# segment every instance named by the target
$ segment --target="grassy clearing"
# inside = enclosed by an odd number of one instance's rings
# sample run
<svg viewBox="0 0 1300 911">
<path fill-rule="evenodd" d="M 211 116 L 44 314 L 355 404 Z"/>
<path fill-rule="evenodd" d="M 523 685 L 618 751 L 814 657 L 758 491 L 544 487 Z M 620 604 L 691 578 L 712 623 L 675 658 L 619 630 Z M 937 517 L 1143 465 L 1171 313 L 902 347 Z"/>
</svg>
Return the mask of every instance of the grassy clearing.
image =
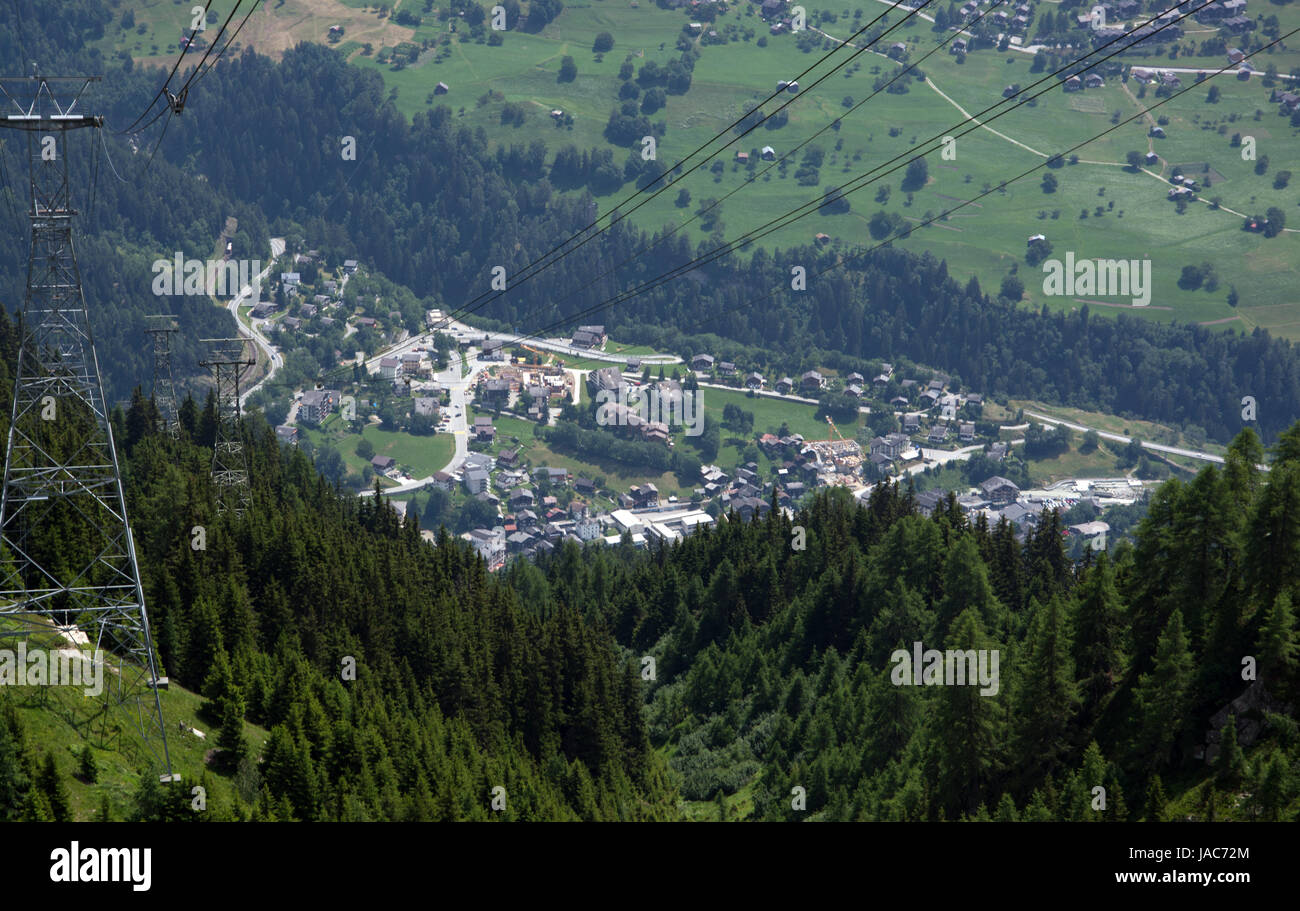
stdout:
<svg viewBox="0 0 1300 911">
<path fill-rule="evenodd" d="M 6 686 L 2 695 L 15 706 L 29 742 L 52 754 L 61 771 L 76 770 L 82 749 L 89 744 L 99 772 L 95 783 L 69 779 L 69 796 L 75 820 L 99 819 L 102 802 L 107 799 L 112 819 L 124 819 L 132 807 L 142 774 L 152 774 L 153 760 L 123 709 L 112 709 L 105 715 L 103 697 L 87 697 L 80 686 Z M 215 746 L 216 728 L 198 717 L 202 696 L 174 683 L 160 693 L 168 750 L 173 771 L 180 774 L 187 790 L 207 771 L 208 808 L 231 805 L 235 792 L 232 780 L 209 769 L 204 758 Z M 245 722 L 244 733 L 251 757 L 258 757 L 269 734 L 264 729 Z M 56 634 L 37 631 L 29 636 L 27 648 L 68 648 L 68 643 Z M 179 730 L 182 721 L 189 728 L 197 728 L 206 734 L 205 740 Z M 16 647 L 10 638 L 6 647 Z"/>
</svg>

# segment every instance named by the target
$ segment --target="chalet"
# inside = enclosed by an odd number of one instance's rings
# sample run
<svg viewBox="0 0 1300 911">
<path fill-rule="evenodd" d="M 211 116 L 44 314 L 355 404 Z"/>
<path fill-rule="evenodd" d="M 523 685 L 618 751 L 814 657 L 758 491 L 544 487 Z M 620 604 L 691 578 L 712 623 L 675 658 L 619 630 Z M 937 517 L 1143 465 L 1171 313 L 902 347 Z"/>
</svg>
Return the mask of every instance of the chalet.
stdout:
<svg viewBox="0 0 1300 911">
<path fill-rule="evenodd" d="M 594 482 L 590 479 L 583 477 L 578 477 L 574 483 L 574 487 L 577 492 L 585 496 L 591 496 L 595 494 L 596 490 Z"/>
<path fill-rule="evenodd" d="M 967 53 L 968 49 L 967 43 L 965 39 L 958 39 L 953 41 L 949 47 L 949 52 L 952 54 L 962 54 Z"/>
<path fill-rule="evenodd" d="M 532 505 L 535 501 L 535 495 L 531 490 L 524 488 L 516 488 L 510 495 L 508 499 L 509 507 L 513 510 L 524 508 Z"/>
<path fill-rule="evenodd" d="M 1003 442 L 997 442 L 990 445 L 986 450 L 985 454 L 988 459 L 995 462 L 1001 462 L 1004 460 L 1008 450 L 1008 445 Z"/>
<path fill-rule="evenodd" d="M 814 235 L 814 240 L 817 245 L 823 246 L 829 243 L 831 239 L 830 235 L 829 235 L 824 232 L 819 232 Z"/>
<path fill-rule="evenodd" d="M 512 468 L 518 464 L 519 460 L 518 449 L 504 449 L 498 454 L 497 458 L 498 464 L 507 468 Z"/>
<path fill-rule="evenodd" d="M 1064 90 L 1068 92 L 1080 90 L 1083 88 L 1083 81 L 1076 75 L 1072 75 L 1065 80 L 1064 85 Z"/>
<path fill-rule="evenodd" d="M 1270 98 L 1271 102 L 1281 105 L 1287 112 L 1294 112 L 1300 105 L 1300 96 L 1295 93 L 1278 90 L 1274 90 Z"/>
<path fill-rule="evenodd" d="M 891 399 L 889 404 L 894 407 L 899 408 L 903 408 L 910 404 L 910 400 L 906 396 L 899 395 Z"/>
<path fill-rule="evenodd" d="M 591 349 L 600 348 L 607 343 L 608 338 L 603 325 L 587 325 L 578 327 L 572 337 L 571 342 L 574 347 Z"/>
<path fill-rule="evenodd" d="M 510 392 L 510 381 L 500 378 L 489 378 L 482 385 L 482 393 L 485 403 L 497 405 L 502 404 L 508 401 Z"/>
<path fill-rule="evenodd" d="M 933 407 L 938 401 L 941 395 L 937 390 L 929 389 L 922 393 L 920 397 L 922 405 L 927 408 Z"/>
<path fill-rule="evenodd" d="M 846 383 L 862 385 L 865 379 L 861 373 L 855 372 L 851 372 L 845 379 Z"/>
<path fill-rule="evenodd" d="M 992 503 L 1013 503 L 1019 495 L 1020 491 L 1017 485 L 1005 478 L 998 476 L 994 476 L 981 483 L 979 487 L 982 494 Z"/>
<path fill-rule="evenodd" d="M 943 422 L 937 422 L 931 427 L 927 437 L 927 442 L 931 445 L 941 445 L 947 440 L 949 433 L 949 427 L 947 423 Z"/>
<path fill-rule="evenodd" d="M 1241 16 L 1234 16 L 1223 19 L 1220 24 L 1220 27 L 1230 33 L 1242 33 L 1251 30 L 1255 28 L 1255 22 L 1247 17 Z"/>
<path fill-rule="evenodd" d="M 896 42 L 889 47 L 888 56 L 895 59 L 899 59 L 903 57 L 907 54 L 907 45 L 902 42 Z"/>
<path fill-rule="evenodd" d="M 281 328 L 285 330 L 296 331 L 301 328 L 302 322 L 300 318 L 294 317 L 285 317 L 281 322 Z"/>
<path fill-rule="evenodd" d="M 790 377 L 786 376 L 777 381 L 775 388 L 778 393 L 783 394 L 789 394 L 793 389 L 794 384 L 792 379 Z"/>
<path fill-rule="evenodd" d="M 645 483 L 647 484 L 631 487 L 628 493 L 638 508 L 659 506 L 659 492 L 653 483 Z"/>
<path fill-rule="evenodd" d="M 813 369 L 804 373 L 801 377 L 800 386 L 806 390 L 819 390 L 823 388 L 825 383 L 824 377 L 818 372 Z"/>
<path fill-rule="evenodd" d="M 745 384 L 747 388 L 755 390 L 761 389 L 765 382 L 763 376 L 756 372 L 752 372 L 745 377 Z"/>
<path fill-rule="evenodd" d="M 915 495 L 915 502 L 919 511 L 924 515 L 931 515 L 941 504 L 946 498 L 946 492 L 941 490 L 927 490 L 919 493 Z"/>
<path fill-rule="evenodd" d="M 690 364 L 693 370 L 710 370 L 714 367 L 715 360 L 711 355 L 705 354 L 698 354 L 691 358 Z"/>
<path fill-rule="evenodd" d="M 370 461 L 371 466 L 378 472 L 387 472 L 396 466 L 395 458 L 388 456 L 376 455 Z"/>
<path fill-rule="evenodd" d="M 630 372 L 639 372 L 642 368 L 642 361 L 640 357 L 634 357 L 629 357 L 626 364 L 626 369 Z"/>
<path fill-rule="evenodd" d="M 444 82 L 439 81 L 436 85 L 434 91 L 434 95 L 443 95 L 449 93 L 449 86 Z"/>
<path fill-rule="evenodd" d="M 274 312 L 276 308 L 274 303 L 269 301 L 260 301 L 254 306 L 250 312 L 250 316 L 255 319 L 263 319 L 268 318 Z"/>
<path fill-rule="evenodd" d="M 1030 509 L 1018 503 L 1012 502 L 1004 507 L 999 513 L 1000 518 L 1004 518 L 1021 530 L 1026 530 L 1037 524 L 1038 516 Z"/>
<path fill-rule="evenodd" d="M 454 486 L 455 480 L 452 475 L 444 471 L 438 471 L 433 474 L 432 479 L 432 486 L 449 492 Z"/>
<path fill-rule="evenodd" d="M 966 396 L 966 404 L 974 407 L 978 409 L 982 409 L 984 401 L 984 396 L 980 393 L 971 393 Z"/>
<path fill-rule="evenodd" d="M 532 509 L 528 508 L 518 509 L 515 515 L 516 526 L 521 529 L 533 527 L 537 525 L 539 521 L 538 517 Z M 530 506 L 533 501 L 531 497 L 526 501 Z M 511 502 L 512 509 L 515 505 L 515 501 L 512 497 Z M 528 491 L 523 491 L 526 493 L 532 493 Z"/>
<path fill-rule="evenodd" d="M 503 345 L 501 341 L 496 339 L 485 338 L 481 346 L 481 352 L 478 360 L 495 361 L 501 361 L 503 358 Z"/>
<path fill-rule="evenodd" d="M 909 434 L 918 432 L 920 428 L 920 415 L 915 413 L 912 413 L 904 415 L 902 424 L 905 433 Z"/>
<path fill-rule="evenodd" d="M 1096 73 L 1090 73 L 1085 76 L 1085 86 L 1088 88 L 1097 88 L 1104 87 L 1105 81 L 1101 75 Z"/>
<path fill-rule="evenodd" d="M 964 422 L 959 425 L 959 441 L 968 443 L 974 441 L 975 431 L 975 425 L 971 422 Z"/>
<path fill-rule="evenodd" d="M 723 361 L 718 364 L 718 371 L 721 375 L 728 376 L 734 375 L 738 372 L 735 363 Z"/>
<path fill-rule="evenodd" d="M 1166 138 L 1166 133 L 1164 129 L 1158 125 L 1150 127 L 1149 135 L 1154 138 Z"/>
<path fill-rule="evenodd" d="M 297 441 L 298 432 L 297 428 L 291 425 L 280 425 L 275 428 L 276 437 L 279 442 L 290 444 L 295 444 Z"/>
<path fill-rule="evenodd" d="M 749 153 L 747 152 L 738 150 L 735 154 L 735 160 L 737 163 L 746 164 L 749 162 Z"/>
<path fill-rule="evenodd" d="M 358 261 L 354 259 L 346 259 L 343 264 L 343 271 L 345 275 L 351 275 L 356 273 L 358 268 Z"/>
<path fill-rule="evenodd" d="M 760 158 L 765 161 L 774 161 L 776 157 L 775 149 L 771 146 L 764 146 L 760 151 Z"/>
<path fill-rule="evenodd" d="M 539 482 L 544 480 L 553 485 L 567 485 L 569 476 L 567 470 L 562 468 L 541 467 L 534 469 L 534 479 Z"/>
<path fill-rule="evenodd" d="M 370 317 L 361 317 L 356 320 L 356 325 L 360 328 L 373 328 L 377 327 L 377 319 Z"/>
<path fill-rule="evenodd" d="M 294 272 L 289 272 L 280 274 L 281 284 L 287 288 L 300 285 L 301 280 L 300 273 Z"/>
<path fill-rule="evenodd" d="M 472 429 L 474 436 L 477 441 L 491 443 L 495 437 L 495 428 L 492 423 L 492 418 L 485 416 L 475 416 L 474 423 Z"/>
<path fill-rule="evenodd" d="M 318 308 L 315 304 L 305 303 L 299 306 L 299 313 L 301 317 L 309 319 L 316 316 L 318 312 Z"/>
</svg>

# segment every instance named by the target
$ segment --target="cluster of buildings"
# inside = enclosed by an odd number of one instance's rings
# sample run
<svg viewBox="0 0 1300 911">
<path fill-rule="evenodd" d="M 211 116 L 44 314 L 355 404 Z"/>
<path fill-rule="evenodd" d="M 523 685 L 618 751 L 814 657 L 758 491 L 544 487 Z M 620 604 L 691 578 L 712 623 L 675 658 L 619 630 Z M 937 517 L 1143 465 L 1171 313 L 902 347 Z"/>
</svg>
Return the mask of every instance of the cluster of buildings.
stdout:
<svg viewBox="0 0 1300 911">
<path fill-rule="evenodd" d="M 530 400 L 528 418 L 540 421 L 546 411 L 573 399 L 574 381 L 572 376 L 559 366 L 504 365 L 500 368 L 494 367 L 479 374 L 474 398 L 487 407 L 504 410 L 512 408 L 522 395 L 527 394 Z"/>
<path fill-rule="evenodd" d="M 1051 490 L 1022 491 L 1013 481 L 995 475 L 956 499 L 959 508 L 972 521 L 982 514 L 992 526 L 1005 519 L 1013 525 L 1021 538 L 1037 527 L 1043 509 L 1066 509 L 1080 502 L 1089 502 L 1099 511 L 1111 506 L 1132 504 L 1146 495 L 1142 481 L 1126 478 L 1102 479 L 1085 479 L 1063 482 Z M 915 496 L 918 511 L 928 516 L 946 502 L 949 492 L 942 490 L 926 490 Z M 1110 531 L 1110 526 L 1101 520 L 1068 526 L 1066 533 L 1089 541 Z M 869 492 L 869 488 L 859 494 L 864 499 Z"/>
</svg>

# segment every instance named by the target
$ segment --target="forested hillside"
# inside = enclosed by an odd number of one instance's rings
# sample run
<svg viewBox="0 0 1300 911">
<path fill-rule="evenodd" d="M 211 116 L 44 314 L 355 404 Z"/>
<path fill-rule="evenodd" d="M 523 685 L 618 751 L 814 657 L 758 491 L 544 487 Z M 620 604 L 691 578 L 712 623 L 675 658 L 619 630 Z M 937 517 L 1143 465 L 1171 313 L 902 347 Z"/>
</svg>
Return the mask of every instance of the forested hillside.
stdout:
<svg viewBox="0 0 1300 911">
<path fill-rule="evenodd" d="M 1055 513 L 1021 545 L 1009 525 L 970 527 L 953 501 L 929 518 L 917 515 L 907 490 L 884 488 L 865 510 L 846 497 L 820 496 L 791 522 L 777 513 L 756 524 L 726 523 L 692 536 L 670 550 L 634 557 L 619 551 L 560 551 L 542 567 L 513 563 L 512 585 L 608 625 L 623 644 L 658 661 L 650 708 L 650 734 L 672 754 L 685 799 L 706 800 L 745 791 L 756 818 L 858 820 L 1051 819 L 1290 818 L 1295 814 L 1300 740 L 1289 708 L 1297 694 L 1297 629 L 1291 600 L 1300 578 L 1300 453 L 1291 442 L 1267 476 L 1252 467 L 1264 454 L 1249 430 L 1234 441 L 1226 466 L 1160 488 L 1132 546 L 1079 567 L 1066 560 Z M 978 686 L 897 686 L 892 653 L 920 641 L 928 649 L 999 649 L 1001 660 L 998 692 L 981 696 Z M 1248 760 L 1215 712 L 1253 687 L 1242 660 L 1253 657 L 1259 680 L 1237 722 L 1263 731 Z M 794 787 L 806 788 L 806 814 L 791 806 Z M 1201 755 L 1211 730 L 1218 757 L 1210 766 Z M 1094 786 L 1107 789 L 1106 811 L 1096 809 Z"/>
<path fill-rule="evenodd" d="M 256 416 L 246 423 L 254 507 L 243 520 L 217 519 L 209 476 L 216 417 L 213 404 L 182 403 L 182 440 L 157 434 L 153 402 L 139 397 L 114 417 L 147 603 L 165 673 L 208 700 L 201 719 L 216 735 L 211 769 L 236 780 L 238 797 L 215 817 L 273 820 L 642 819 L 665 818 L 675 812 L 674 792 L 648 741 L 636 666 L 619 656 L 610 637 L 572 610 L 526 599 L 490 575 L 470 547 L 442 533 L 434 547 L 421 539 L 417 519 L 404 524 L 383 500 L 358 499 L 327 484 L 298 450 L 279 446 L 270 428 Z M 45 772 L 54 748 L 23 737 L 21 715 L 6 709 L 0 739 L 0 818 L 59 818 L 59 771 Z M 189 791 L 173 790 L 170 805 L 147 774 L 134 810 L 137 818 L 191 818 Z M 55 564 L 79 545 L 77 519 L 69 514 L 65 533 L 32 548 Z M 261 756 L 253 755 L 241 734 L 244 719 L 271 731 Z M 0 341 L 8 365 L 16 352 L 15 330 L 0 313 Z M 490 814 L 492 788 L 505 787 L 506 811 Z M 0 399 L 7 417 L 10 388 L 6 381 Z M 2 690 L 0 702 L 28 699 Z M 195 550 L 196 528 L 202 528 L 203 547 Z"/>
</svg>

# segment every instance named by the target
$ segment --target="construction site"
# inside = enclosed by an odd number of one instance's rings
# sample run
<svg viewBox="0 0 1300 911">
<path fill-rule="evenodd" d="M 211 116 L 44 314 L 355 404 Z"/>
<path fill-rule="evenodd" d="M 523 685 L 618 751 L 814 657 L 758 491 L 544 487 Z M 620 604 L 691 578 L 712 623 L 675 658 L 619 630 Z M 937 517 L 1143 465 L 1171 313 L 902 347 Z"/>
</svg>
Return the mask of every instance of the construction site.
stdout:
<svg viewBox="0 0 1300 911">
<path fill-rule="evenodd" d="M 833 465 L 837 473 L 848 475 L 859 475 L 863 459 L 863 450 L 856 440 L 845 438 L 838 430 L 829 415 L 826 419 L 829 430 L 828 437 L 824 440 L 806 441 L 805 448 L 811 448 L 816 454 L 820 462 L 828 466 Z"/>
</svg>

